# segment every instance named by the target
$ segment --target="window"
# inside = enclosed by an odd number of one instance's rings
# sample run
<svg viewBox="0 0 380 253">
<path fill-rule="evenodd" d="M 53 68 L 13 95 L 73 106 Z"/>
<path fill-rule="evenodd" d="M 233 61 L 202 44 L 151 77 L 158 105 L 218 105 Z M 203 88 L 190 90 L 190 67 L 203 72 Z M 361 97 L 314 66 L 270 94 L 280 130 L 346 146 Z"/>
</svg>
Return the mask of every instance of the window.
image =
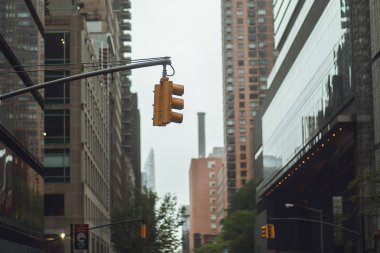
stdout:
<svg viewBox="0 0 380 253">
<path fill-rule="evenodd" d="M 250 91 L 257 91 L 258 89 L 258 85 L 250 85 Z M 250 80 L 250 82 L 257 82 L 257 77 L 251 77 Z"/>
<path fill-rule="evenodd" d="M 252 93 L 254 94 L 251 94 L 249 95 L 250 99 L 257 99 L 258 98 L 258 94 Z"/>
<path fill-rule="evenodd" d="M 258 72 L 256 68 L 250 68 L 249 71 L 250 74 L 257 74 Z"/>
<path fill-rule="evenodd" d="M 215 161 L 208 161 L 208 168 L 210 169 L 215 167 Z"/>
<path fill-rule="evenodd" d="M 49 183 L 53 183 L 60 182 L 65 183 L 70 182 L 70 164 L 69 149 L 45 149 L 44 164 L 46 169 L 45 174 L 45 182 Z"/>
<path fill-rule="evenodd" d="M 58 32 L 56 33 L 46 33 L 44 38 L 45 42 L 45 63 L 50 64 L 57 64 L 68 63 L 70 58 L 70 34 L 67 32 Z"/>
<path fill-rule="evenodd" d="M 266 14 L 266 10 L 263 9 L 259 9 L 258 12 L 259 15 L 265 15 Z"/>
<path fill-rule="evenodd" d="M 267 59 L 260 59 L 259 62 L 260 65 L 267 65 L 268 64 Z"/>
<path fill-rule="evenodd" d="M 45 194 L 44 199 L 44 215 L 47 216 L 64 216 L 64 194 Z"/>
<path fill-rule="evenodd" d="M 261 48 L 265 48 L 266 46 L 266 42 L 265 41 L 261 41 L 260 43 L 259 41 L 259 47 Z"/>
<path fill-rule="evenodd" d="M 249 78 L 249 82 L 254 83 L 258 81 L 258 78 L 255 76 Z M 253 90 L 257 90 L 257 85 L 253 85 L 253 87 L 251 84 L 250 88 L 251 92 Z"/>
<path fill-rule="evenodd" d="M 45 88 L 45 102 L 48 103 L 69 103 L 70 97 L 70 85 L 66 82 L 61 85 L 56 85 L 48 87 Z M 45 82 L 46 82 L 62 78 L 70 75 L 69 71 L 45 71 Z"/>
<path fill-rule="evenodd" d="M 45 110 L 45 118 L 44 116 L 45 124 L 45 143 L 68 143 L 70 140 L 70 110 Z"/>
</svg>

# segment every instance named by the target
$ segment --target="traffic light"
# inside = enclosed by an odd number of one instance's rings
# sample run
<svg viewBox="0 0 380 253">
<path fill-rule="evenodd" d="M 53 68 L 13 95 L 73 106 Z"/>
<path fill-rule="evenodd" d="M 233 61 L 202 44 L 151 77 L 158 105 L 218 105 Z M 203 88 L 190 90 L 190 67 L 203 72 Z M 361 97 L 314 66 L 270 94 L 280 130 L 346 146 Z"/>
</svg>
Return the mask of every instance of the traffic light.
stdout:
<svg viewBox="0 0 380 253">
<path fill-rule="evenodd" d="M 157 84 L 155 85 L 154 94 L 154 102 L 153 107 L 154 105 L 153 120 L 153 125 L 156 126 L 164 126 L 162 119 L 162 84 Z"/>
<path fill-rule="evenodd" d="M 183 119 L 183 113 L 173 112 L 172 109 L 182 110 L 184 107 L 184 100 L 181 98 L 173 97 L 173 95 L 180 96 L 182 96 L 184 92 L 184 86 L 182 85 L 177 84 L 173 84 L 173 82 L 168 80 L 166 77 L 163 81 L 162 85 L 162 121 L 165 125 L 171 123 L 169 122 L 182 123 Z"/>
<path fill-rule="evenodd" d="M 269 237 L 269 228 L 267 224 L 262 226 L 261 227 L 261 234 L 262 238 L 268 239 Z"/>
<path fill-rule="evenodd" d="M 268 224 L 269 230 L 269 239 L 275 239 L 275 229 L 274 224 Z"/>
<path fill-rule="evenodd" d="M 184 107 L 184 100 L 177 97 L 173 97 L 173 95 L 182 96 L 184 92 L 184 85 L 175 84 L 166 77 L 160 80 L 160 84 L 155 84 L 154 95 L 154 101 L 153 126 L 164 126 L 172 122 L 178 123 L 182 123 L 184 114 L 172 111 L 172 109 L 182 110 Z"/>
<path fill-rule="evenodd" d="M 146 238 L 146 224 L 142 223 L 140 226 L 140 234 L 141 238 L 145 240 Z"/>
</svg>

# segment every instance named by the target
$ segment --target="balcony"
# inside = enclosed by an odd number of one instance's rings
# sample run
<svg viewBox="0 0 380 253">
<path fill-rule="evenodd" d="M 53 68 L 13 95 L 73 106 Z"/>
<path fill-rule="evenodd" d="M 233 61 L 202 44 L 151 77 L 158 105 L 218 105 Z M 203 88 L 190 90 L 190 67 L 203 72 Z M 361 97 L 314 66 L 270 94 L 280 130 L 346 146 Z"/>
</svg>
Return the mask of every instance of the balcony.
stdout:
<svg viewBox="0 0 380 253">
<path fill-rule="evenodd" d="M 124 11 L 120 13 L 122 14 L 121 15 L 122 19 L 125 19 L 130 20 L 131 18 L 131 13 L 128 11 Z"/>
<path fill-rule="evenodd" d="M 127 45 L 126 46 L 122 46 L 121 48 L 121 52 L 124 53 L 131 53 L 131 46 Z"/>
<path fill-rule="evenodd" d="M 121 41 L 124 42 L 125 41 L 126 42 L 130 42 L 131 40 L 131 35 L 129 34 L 124 34 L 120 36 Z"/>
<path fill-rule="evenodd" d="M 125 23 L 121 23 L 120 26 L 121 30 L 125 30 L 130 31 L 131 29 L 131 23 L 127 22 Z"/>
</svg>

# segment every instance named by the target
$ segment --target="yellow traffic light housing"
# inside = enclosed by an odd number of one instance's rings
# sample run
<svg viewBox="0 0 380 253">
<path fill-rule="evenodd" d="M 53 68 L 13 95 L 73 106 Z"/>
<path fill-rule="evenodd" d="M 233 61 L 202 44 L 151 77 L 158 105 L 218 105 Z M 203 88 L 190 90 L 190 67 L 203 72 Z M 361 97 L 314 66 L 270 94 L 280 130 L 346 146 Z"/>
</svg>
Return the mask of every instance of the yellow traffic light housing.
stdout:
<svg viewBox="0 0 380 253">
<path fill-rule="evenodd" d="M 268 224 L 269 234 L 269 239 L 275 239 L 275 229 L 274 224 Z"/>
<path fill-rule="evenodd" d="M 184 108 L 184 101 L 182 98 L 174 97 L 172 96 L 182 96 L 184 93 L 184 85 L 175 84 L 166 77 L 161 79 L 160 84 L 155 85 L 154 105 L 153 126 L 164 126 L 172 122 L 177 123 L 182 123 L 183 119 L 183 114 L 171 110 L 174 110 L 172 109 L 181 110 Z"/>
<path fill-rule="evenodd" d="M 262 238 L 267 239 L 269 238 L 269 229 L 267 224 L 262 226 L 261 227 L 261 234 Z"/>
<path fill-rule="evenodd" d="M 162 119 L 162 86 L 161 84 L 157 84 L 155 85 L 154 94 L 154 102 L 153 107 L 154 105 L 153 120 L 153 125 L 156 126 L 164 126 Z"/>
<path fill-rule="evenodd" d="M 184 92 L 184 87 L 183 85 L 175 84 L 167 79 L 166 78 L 163 82 L 163 100 L 162 107 L 163 112 L 162 117 L 163 123 L 168 124 L 171 122 L 180 123 L 182 123 L 183 119 L 183 114 L 181 113 L 173 112 L 172 109 L 182 110 L 184 107 L 184 100 L 180 98 L 174 97 L 172 96 L 174 95 L 178 96 L 182 96 Z"/>
<path fill-rule="evenodd" d="M 140 225 L 140 234 L 141 238 L 145 240 L 146 238 L 146 223 L 145 225 L 144 223 Z"/>
<path fill-rule="evenodd" d="M 275 229 L 274 224 L 268 224 L 261 226 L 261 234 L 262 238 L 267 239 L 275 239 Z"/>
</svg>

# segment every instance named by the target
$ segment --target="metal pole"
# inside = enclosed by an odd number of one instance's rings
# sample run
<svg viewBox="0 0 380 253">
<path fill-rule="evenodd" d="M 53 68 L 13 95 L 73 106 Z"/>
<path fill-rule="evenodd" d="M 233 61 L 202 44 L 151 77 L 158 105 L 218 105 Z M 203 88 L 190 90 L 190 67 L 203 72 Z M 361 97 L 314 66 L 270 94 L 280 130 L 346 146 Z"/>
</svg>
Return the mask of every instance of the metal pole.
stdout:
<svg viewBox="0 0 380 253">
<path fill-rule="evenodd" d="M 71 253 L 73 253 L 74 249 L 74 239 L 73 237 L 74 233 L 73 228 L 73 224 L 70 224 L 70 239 L 71 249 Z"/>
<path fill-rule="evenodd" d="M 147 67 L 161 65 L 165 66 L 167 65 L 171 65 L 170 57 L 164 57 L 153 60 L 139 63 L 131 64 L 104 69 L 88 72 L 83 73 L 62 78 L 31 86 L 30 86 L 14 91 L 1 95 L 0 96 L 0 100 L 12 97 L 32 91 L 48 87 L 57 84 L 82 79 L 89 77 L 121 71 Z"/>
<path fill-rule="evenodd" d="M 322 210 L 320 210 L 320 221 L 321 219 L 320 225 L 321 241 L 321 253 L 325 252 L 324 251 L 324 244 L 323 229 L 323 217 Z"/>
</svg>

